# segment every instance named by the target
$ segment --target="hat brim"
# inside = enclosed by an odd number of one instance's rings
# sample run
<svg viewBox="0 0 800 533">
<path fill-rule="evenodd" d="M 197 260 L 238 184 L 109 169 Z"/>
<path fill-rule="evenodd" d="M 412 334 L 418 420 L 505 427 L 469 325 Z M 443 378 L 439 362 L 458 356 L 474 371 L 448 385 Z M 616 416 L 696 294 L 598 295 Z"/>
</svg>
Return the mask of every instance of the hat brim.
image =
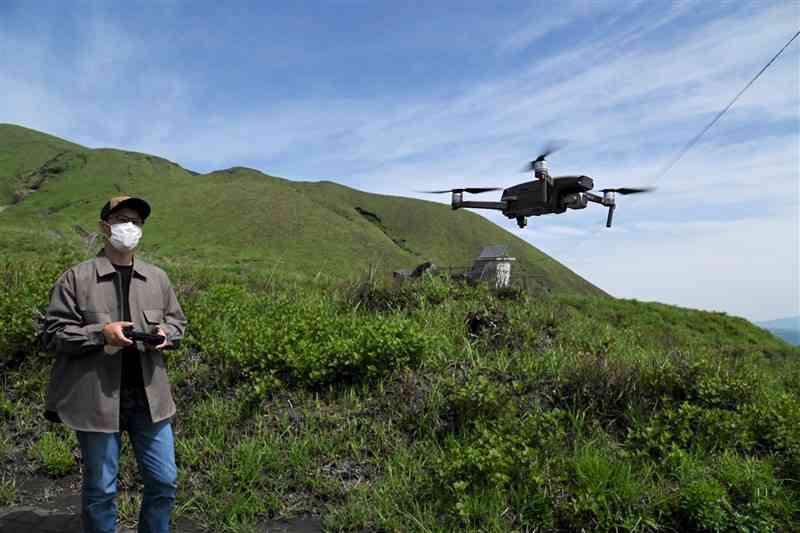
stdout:
<svg viewBox="0 0 800 533">
<path fill-rule="evenodd" d="M 145 201 L 139 198 L 129 198 L 117 204 L 117 205 L 107 213 L 106 218 L 115 212 L 123 208 L 129 208 L 138 212 L 144 222 L 147 218 L 151 211 L 150 205 Z"/>
</svg>

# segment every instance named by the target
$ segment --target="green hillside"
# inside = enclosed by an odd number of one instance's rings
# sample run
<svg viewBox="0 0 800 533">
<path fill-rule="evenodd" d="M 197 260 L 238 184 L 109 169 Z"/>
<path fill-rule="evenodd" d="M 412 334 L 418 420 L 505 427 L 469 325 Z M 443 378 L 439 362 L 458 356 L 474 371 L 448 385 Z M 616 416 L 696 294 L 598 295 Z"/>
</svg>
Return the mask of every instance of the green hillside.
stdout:
<svg viewBox="0 0 800 533">
<path fill-rule="evenodd" d="M 447 205 L 413 199 L 370 194 L 329 182 L 297 182 L 263 174 L 256 170 L 239 167 L 199 175 L 157 156 L 112 149 L 89 149 L 14 125 L 0 125 L 0 203 L 6 205 L 0 216 L 2 245 L 36 252 L 44 235 L 76 243 L 82 231 L 95 231 L 99 208 L 108 197 L 122 193 L 144 196 L 153 205 L 153 215 L 146 225 L 142 253 L 153 258 L 172 258 L 231 266 L 296 270 L 301 273 L 337 277 L 357 275 L 372 266 L 385 273 L 431 261 L 441 266 L 467 266 L 485 245 L 508 244 L 517 261 L 513 268 L 557 293 L 604 294 L 600 290 L 532 246 L 476 214 L 465 211 L 452 212 Z"/>
<path fill-rule="evenodd" d="M 243 273 L 166 264 L 188 320 L 187 336 L 178 350 L 164 353 L 178 413 L 173 419 L 179 480 L 174 519 L 213 533 L 253 533 L 271 530 L 269 518 L 290 519 L 310 514 L 327 531 L 507 533 L 511 532 L 791 532 L 800 528 L 800 351 L 743 319 L 666 305 L 600 297 L 493 293 L 483 286 L 470 286 L 429 276 L 398 286 L 377 283 L 327 284 L 323 279 L 298 280 L 268 271 Z M 52 281 L 78 257 L 55 250 L 31 258 L 0 259 L 0 373 L 0 510 L 27 505 L 39 495 L 77 494 L 81 476 L 75 432 L 41 417 L 53 354 L 40 353 L 31 318 L 45 308 Z M 120 458 L 119 517 L 126 527 L 135 528 L 141 483 L 129 444 Z"/>
<path fill-rule="evenodd" d="M 86 152 L 85 148 L 53 136 L 42 133 L 19 126 L 4 124 L 0 124 L 0 205 L 12 204 L 15 200 L 15 193 L 27 191 L 36 186 L 42 176 L 37 171 L 49 161 L 60 154 L 67 152 L 76 154 Z"/>
</svg>

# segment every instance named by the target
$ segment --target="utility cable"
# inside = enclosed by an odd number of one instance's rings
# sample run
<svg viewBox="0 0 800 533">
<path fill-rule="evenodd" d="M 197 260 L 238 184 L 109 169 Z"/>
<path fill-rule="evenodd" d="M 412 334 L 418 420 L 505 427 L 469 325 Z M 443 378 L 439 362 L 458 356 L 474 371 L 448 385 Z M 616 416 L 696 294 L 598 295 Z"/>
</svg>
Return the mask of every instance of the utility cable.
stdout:
<svg viewBox="0 0 800 533">
<path fill-rule="evenodd" d="M 750 86 L 764 73 L 791 44 L 800 34 L 799 29 L 791 38 L 743 88 L 737 94 L 713 119 L 710 123 L 686 144 L 683 148 L 656 176 L 651 185 L 660 179 L 678 163 L 684 156 L 700 139 L 733 105 Z M 577 248 L 589 239 L 597 236 L 597 231 L 584 236 L 576 243 L 571 243 L 569 247 L 573 249 Z M 557 250 L 553 253 L 558 253 L 562 250 Z"/>
<path fill-rule="evenodd" d="M 654 182 L 660 179 L 680 161 L 683 157 L 700 139 L 733 105 L 739 98 L 767 69 L 800 34 L 799 30 L 778 52 L 739 92 L 713 119 L 703 130 L 689 141 L 677 155 L 655 178 Z"/>
</svg>

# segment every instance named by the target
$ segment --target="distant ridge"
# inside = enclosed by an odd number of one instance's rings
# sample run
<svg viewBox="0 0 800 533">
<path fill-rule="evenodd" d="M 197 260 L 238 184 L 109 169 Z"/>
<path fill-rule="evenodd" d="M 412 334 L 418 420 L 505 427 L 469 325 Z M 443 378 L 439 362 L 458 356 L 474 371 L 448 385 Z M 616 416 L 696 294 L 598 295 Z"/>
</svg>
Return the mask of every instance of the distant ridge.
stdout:
<svg viewBox="0 0 800 533">
<path fill-rule="evenodd" d="M 785 318 L 762 322 L 756 322 L 757 325 L 767 330 L 786 341 L 800 347 L 800 316 L 794 316 Z"/>
<path fill-rule="evenodd" d="M 87 231 L 95 231 L 99 206 L 110 196 L 123 193 L 141 195 L 153 205 L 153 215 L 146 225 L 141 253 L 227 266 L 244 265 L 295 270 L 304 274 L 326 273 L 335 276 L 354 276 L 373 266 L 385 273 L 431 261 L 440 266 L 467 266 L 485 245 L 508 245 L 510 254 L 517 258 L 512 276 L 523 274 L 555 293 L 600 295 L 604 292 L 523 240 L 470 211 L 452 211 L 447 205 L 416 199 L 367 193 L 330 181 L 310 182 L 292 181 L 240 166 L 199 175 L 158 156 L 110 148 L 91 149 L 21 126 L 0 123 L 0 205 L 8 206 L 0 214 L 6 237 L 32 245 L 42 232 L 77 239 L 75 224 Z"/>
</svg>

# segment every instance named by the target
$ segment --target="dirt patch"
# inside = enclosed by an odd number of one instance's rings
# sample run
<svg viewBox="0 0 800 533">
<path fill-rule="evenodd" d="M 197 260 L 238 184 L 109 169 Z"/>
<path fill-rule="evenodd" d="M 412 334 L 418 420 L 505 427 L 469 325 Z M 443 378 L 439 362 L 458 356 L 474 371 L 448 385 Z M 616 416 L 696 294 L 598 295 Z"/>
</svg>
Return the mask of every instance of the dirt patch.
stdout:
<svg viewBox="0 0 800 533">
<path fill-rule="evenodd" d="M 62 478 L 54 479 L 39 475 L 34 475 L 18 481 L 17 497 L 11 506 L 0 507 L 0 533 L 80 533 L 81 479 L 79 474 L 73 474 Z M 286 521 L 271 520 L 258 524 L 258 530 L 267 533 L 319 533 L 323 532 L 321 520 L 317 517 L 307 515 Z M 181 516 L 173 519 L 173 532 L 178 533 L 208 533 L 208 530 L 188 517 Z M 134 524 L 118 524 L 118 533 L 134 533 L 136 529 Z M 123 490 L 118 489 L 117 503 Z"/>
</svg>

